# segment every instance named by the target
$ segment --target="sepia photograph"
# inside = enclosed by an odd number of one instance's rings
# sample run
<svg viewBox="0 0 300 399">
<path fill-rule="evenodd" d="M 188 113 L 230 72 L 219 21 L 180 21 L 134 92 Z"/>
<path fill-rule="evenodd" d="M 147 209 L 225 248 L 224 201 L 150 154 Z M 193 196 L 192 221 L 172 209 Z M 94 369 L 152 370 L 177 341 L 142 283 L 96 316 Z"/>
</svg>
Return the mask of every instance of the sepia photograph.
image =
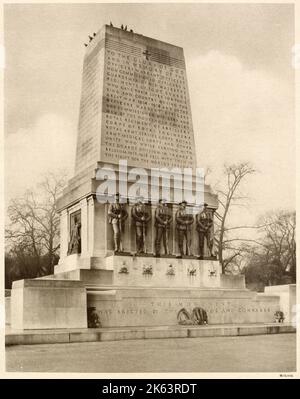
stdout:
<svg viewBox="0 0 300 399">
<path fill-rule="evenodd" d="M 300 68 L 300 41 L 296 39 L 296 4 L 292 2 L 265 3 L 183 2 L 9 3 L 3 5 L 3 40 L 1 44 L 1 71 L 3 75 L 3 158 L 3 269 L 1 310 L 4 374 L 10 378 L 44 378 L 45 373 L 65 379 L 70 373 L 97 378 L 119 375 L 123 378 L 171 375 L 175 378 L 208 375 L 212 378 L 277 378 L 298 376 L 296 342 L 299 307 L 296 300 L 296 78 Z M 109 384 L 102 393 L 134 395 L 135 386 L 124 388 Z M 184 395 L 186 387 L 178 386 L 177 393 Z M 175 393 L 173 384 L 169 391 L 153 393 Z"/>
</svg>

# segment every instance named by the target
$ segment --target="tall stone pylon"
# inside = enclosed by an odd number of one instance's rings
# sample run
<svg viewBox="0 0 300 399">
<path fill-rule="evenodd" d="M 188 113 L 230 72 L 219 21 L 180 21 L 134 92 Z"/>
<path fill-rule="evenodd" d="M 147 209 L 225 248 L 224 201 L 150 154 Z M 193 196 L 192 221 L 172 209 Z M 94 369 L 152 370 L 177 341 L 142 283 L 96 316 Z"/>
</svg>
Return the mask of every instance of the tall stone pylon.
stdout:
<svg viewBox="0 0 300 399">
<path fill-rule="evenodd" d="M 192 168 L 196 167 L 194 136 L 184 54 L 182 48 L 132 32 L 105 25 L 88 45 L 84 59 L 82 85 L 77 144 L 75 173 L 76 175 L 99 162 L 117 163 L 121 159 L 127 160 L 129 166 L 143 167 Z"/>
</svg>

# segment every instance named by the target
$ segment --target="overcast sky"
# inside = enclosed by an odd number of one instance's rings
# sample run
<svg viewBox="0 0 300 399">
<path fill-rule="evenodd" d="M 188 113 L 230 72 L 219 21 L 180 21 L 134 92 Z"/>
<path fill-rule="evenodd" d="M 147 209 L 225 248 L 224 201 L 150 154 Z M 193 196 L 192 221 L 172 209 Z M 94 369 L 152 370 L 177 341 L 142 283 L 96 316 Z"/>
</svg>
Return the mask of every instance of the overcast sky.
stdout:
<svg viewBox="0 0 300 399">
<path fill-rule="evenodd" d="M 6 5 L 4 14 L 6 69 L 5 81 L 6 199 L 21 194 L 25 188 L 33 186 L 47 170 L 67 169 L 71 172 L 73 168 L 80 96 L 82 64 L 88 34 L 98 30 L 102 25 L 111 21 L 117 26 L 124 24 L 136 32 L 183 47 L 185 53 L 198 161 L 200 167 L 210 166 L 214 171 L 210 178 L 212 182 L 219 178 L 223 162 L 251 161 L 259 172 L 247 182 L 245 189 L 252 199 L 247 211 L 243 211 L 245 219 L 250 222 L 266 210 L 295 207 L 294 74 L 291 62 L 291 51 L 294 41 L 293 5 L 274 4 L 255 5 L 189 4 L 114 4 L 64 5 Z"/>
</svg>

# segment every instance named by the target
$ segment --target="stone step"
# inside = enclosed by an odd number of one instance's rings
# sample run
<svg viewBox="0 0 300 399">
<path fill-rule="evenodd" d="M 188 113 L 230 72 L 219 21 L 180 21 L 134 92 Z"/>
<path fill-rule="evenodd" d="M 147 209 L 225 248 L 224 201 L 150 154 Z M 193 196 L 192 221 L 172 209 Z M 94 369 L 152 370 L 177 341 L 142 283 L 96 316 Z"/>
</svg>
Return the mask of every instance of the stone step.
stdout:
<svg viewBox="0 0 300 399">
<path fill-rule="evenodd" d="M 272 323 L 268 324 L 213 325 L 197 326 L 172 326 L 140 327 L 108 328 L 82 329 L 38 330 L 17 331 L 7 330 L 5 337 L 5 343 L 7 346 L 12 345 L 52 344 L 59 343 L 91 342 L 115 341 L 124 340 L 149 339 L 170 338 L 191 338 L 208 337 L 237 336 L 258 335 L 288 333 L 295 333 L 296 329 L 293 325 L 286 323 Z"/>
<path fill-rule="evenodd" d="M 107 284 L 109 285 L 113 283 L 113 271 L 111 270 L 99 269 L 101 270 L 95 269 L 90 270 L 86 269 L 76 269 L 76 270 L 61 272 L 53 275 L 45 277 L 47 278 L 61 280 L 73 280 L 82 281 L 85 285 L 92 284 Z"/>
<path fill-rule="evenodd" d="M 175 257 L 161 257 L 157 258 L 149 254 L 149 256 L 128 256 L 123 254 L 103 257 L 83 258 L 79 256 L 74 257 L 71 255 L 61 264 L 56 267 L 54 275 L 45 278 L 80 280 L 87 284 L 93 283 L 105 285 L 109 284 L 117 286 L 173 287 L 199 288 L 212 288 L 245 289 L 245 279 L 244 275 L 225 275 L 221 274 L 220 263 L 214 258 L 207 258 L 200 260 L 194 257 L 179 259 Z"/>
</svg>

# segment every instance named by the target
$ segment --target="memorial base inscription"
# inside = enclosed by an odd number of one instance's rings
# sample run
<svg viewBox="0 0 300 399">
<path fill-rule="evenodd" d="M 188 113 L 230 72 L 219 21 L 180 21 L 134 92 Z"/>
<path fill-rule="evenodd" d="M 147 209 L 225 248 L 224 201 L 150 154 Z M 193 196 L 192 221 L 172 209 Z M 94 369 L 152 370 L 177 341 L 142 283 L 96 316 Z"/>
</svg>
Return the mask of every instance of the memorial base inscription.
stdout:
<svg viewBox="0 0 300 399">
<path fill-rule="evenodd" d="M 247 290 L 227 289 L 194 289 L 140 288 L 132 289 L 117 288 L 109 290 L 99 289 L 88 290 L 87 302 L 89 307 L 95 307 L 103 327 L 146 326 L 174 326 L 180 324 L 179 313 L 184 308 L 190 315 L 195 308 L 201 308 L 206 311 L 208 318 L 208 324 L 266 323 L 274 323 L 274 314 L 279 306 L 279 298 L 275 296 L 260 296 Z"/>
</svg>

